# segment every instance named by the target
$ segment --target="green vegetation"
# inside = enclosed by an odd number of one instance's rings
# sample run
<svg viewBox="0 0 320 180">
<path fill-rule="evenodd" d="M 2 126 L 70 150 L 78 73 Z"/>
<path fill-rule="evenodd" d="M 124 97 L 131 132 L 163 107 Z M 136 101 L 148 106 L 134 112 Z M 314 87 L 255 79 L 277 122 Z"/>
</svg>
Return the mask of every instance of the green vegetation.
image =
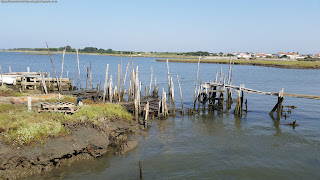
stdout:
<svg viewBox="0 0 320 180">
<path fill-rule="evenodd" d="M 270 60 L 236 60 L 235 59 L 234 64 L 239 65 L 250 65 L 261 66 L 274 67 L 285 68 L 304 69 L 320 69 L 320 62 L 318 61 L 296 61 Z M 202 58 L 201 63 L 205 63 L 224 64 L 229 64 L 229 60 L 219 60 L 207 59 L 203 59 Z M 192 63 L 196 63 L 199 61 L 195 59 L 169 59 L 170 62 L 175 62 Z M 166 60 L 158 60 L 157 61 L 163 62 Z"/>
<path fill-rule="evenodd" d="M 157 57 L 170 57 L 168 58 L 180 57 L 187 56 L 185 57 L 191 58 L 195 57 L 196 58 L 200 56 L 209 56 L 214 54 L 205 51 L 189 52 L 151 52 L 131 51 L 116 51 L 112 49 L 105 49 L 93 47 L 86 47 L 82 49 L 78 49 L 78 52 L 82 54 L 99 54 L 104 55 L 125 56 L 131 56 L 129 55 L 136 56 Z M 16 48 L 12 49 L 9 49 L 9 51 L 14 51 L 33 52 L 46 52 L 49 50 L 46 48 Z M 61 53 L 65 48 L 67 53 L 75 53 L 76 49 L 68 45 L 68 46 L 64 47 L 54 48 L 49 48 L 50 52 L 57 53 Z"/>
<path fill-rule="evenodd" d="M 69 130 L 66 124 L 74 124 L 78 123 L 99 125 L 107 120 L 124 120 L 130 122 L 132 119 L 132 115 L 126 111 L 124 107 L 116 104 L 96 104 L 86 105 L 82 108 L 72 115 L 65 115 L 62 113 L 39 113 L 35 111 L 28 112 L 25 105 L 0 104 L 0 140 L 9 144 L 20 145 L 32 145 L 39 141 L 43 143 L 47 138 L 63 136 L 69 134 Z M 63 101 L 72 99 L 73 102 L 76 98 L 67 97 L 66 99 L 61 99 Z"/>
<path fill-rule="evenodd" d="M 0 96 L 8 97 L 9 96 L 13 96 L 17 97 L 19 96 L 23 96 L 23 93 L 11 91 L 5 84 L 1 86 L 0 87 Z"/>
</svg>

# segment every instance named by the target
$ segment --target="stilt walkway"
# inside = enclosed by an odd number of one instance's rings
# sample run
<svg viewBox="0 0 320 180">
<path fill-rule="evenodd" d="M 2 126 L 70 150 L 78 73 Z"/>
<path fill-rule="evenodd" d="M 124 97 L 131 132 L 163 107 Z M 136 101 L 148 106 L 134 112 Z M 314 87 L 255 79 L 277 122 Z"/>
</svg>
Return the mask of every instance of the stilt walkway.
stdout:
<svg viewBox="0 0 320 180">
<path fill-rule="evenodd" d="M 220 90 L 207 90 L 210 89 L 211 87 L 215 87 L 217 86 L 221 87 L 230 88 L 237 90 L 240 90 L 240 86 L 236 86 L 224 84 L 208 82 L 205 83 L 201 85 L 204 90 L 202 93 L 216 92 L 220 92 Z M 271 95 L 278 96 L 279 94 L 279 92 L 268 92 L 251 89 L 245 87 L 241 87 L 241 91 L 243 91 L 249 94 L 254 93 L 267 95 Z M 310 95 L 298 94 L 288 93 L 284 93 L 283 96 L 299 98 L 314 99 L 320 100 L 320 96 L 318 95 Z"/>
</svg>

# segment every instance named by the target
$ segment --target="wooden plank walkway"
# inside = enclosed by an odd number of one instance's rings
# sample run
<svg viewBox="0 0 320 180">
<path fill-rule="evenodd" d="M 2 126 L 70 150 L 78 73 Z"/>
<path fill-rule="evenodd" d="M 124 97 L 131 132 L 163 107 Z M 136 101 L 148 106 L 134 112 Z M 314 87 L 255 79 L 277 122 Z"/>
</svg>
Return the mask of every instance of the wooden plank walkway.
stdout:
<svg viewBox="0 0 320 180">
<path fill-rule="evenodd" d="M 205 90 L 202 92 L 210 92 L 213 90 L 207 90 L 211 87 L 217 86 L 222 87 L 234 89 L 239 90 L 246 92 L 249 94 L 254 93 L 268 95 L 278 96 L 279 94 L 279 92 L 268 92 L 251 89 L 244 87 L 236 86 L 225 84 L 209 82 L 207 82 L 201 85 Z M 299 98 L 313 99 L 320 100 L 320 96 L 318 95 L 310 95 L 298 94 L 288 93 L 284 93 L 283 96 L 285 96 Z M 218 92 L 222 90 L 220 90 L 215 90 L 215 92 Z"/>
</svg>

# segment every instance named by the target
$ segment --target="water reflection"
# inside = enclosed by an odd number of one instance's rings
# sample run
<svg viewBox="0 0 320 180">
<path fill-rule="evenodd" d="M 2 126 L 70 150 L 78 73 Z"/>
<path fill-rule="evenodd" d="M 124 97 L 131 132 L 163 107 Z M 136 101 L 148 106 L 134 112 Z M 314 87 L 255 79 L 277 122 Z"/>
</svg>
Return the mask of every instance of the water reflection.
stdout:
<svg viewBox="0 0 320 180">
<path fill-rule="evenodd" d="M 274 118 L 273 114 L 269 113 L 271 114 L 269 114 L 271 119 L 272 119 L 274 127 L 275 127 L 276 133 L 275 135 L 278 136 L 281 134 L 280 124 L 280 120 L 278 120 L 275 118 Z"/>
</svg>

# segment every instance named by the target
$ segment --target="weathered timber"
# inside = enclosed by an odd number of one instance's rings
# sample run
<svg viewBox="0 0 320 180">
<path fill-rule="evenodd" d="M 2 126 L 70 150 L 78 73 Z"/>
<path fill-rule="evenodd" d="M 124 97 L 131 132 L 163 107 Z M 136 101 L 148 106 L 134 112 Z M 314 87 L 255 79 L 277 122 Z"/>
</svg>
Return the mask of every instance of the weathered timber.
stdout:
<svg viewBox="0 0 320 180">
<path fill-rule="evenodd" d="M 108 74 L 109 68 L 109 64 L 107 64 L 105 78 L 104 90 L 103 97 L 103 103 L 105 103 L 106 99 L 105 100 L 106 96 L 107 88 Z"/>
</svg>

